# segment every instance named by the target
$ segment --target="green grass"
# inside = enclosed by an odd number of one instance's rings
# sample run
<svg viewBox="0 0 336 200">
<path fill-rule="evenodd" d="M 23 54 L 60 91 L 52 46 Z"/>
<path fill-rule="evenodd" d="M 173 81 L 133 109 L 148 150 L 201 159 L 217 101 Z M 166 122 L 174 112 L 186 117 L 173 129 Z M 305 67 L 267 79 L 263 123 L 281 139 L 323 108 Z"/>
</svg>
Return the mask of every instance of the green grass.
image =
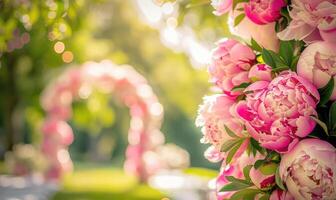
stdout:
<svg viewBox="0 0 336 200">
<path fill-rule="evenodd" d="M 53 200 L 159 200 L 165 197 L 162 193 L 146 185 L 137 183 L 136 177 L 128 176 L 120 169 L 107 168 L 89 169 L 78 169 L 73 173 L 65 177 L 63 181 L 63 186 L 61 190 L 54 195 Z"/>
</svg>

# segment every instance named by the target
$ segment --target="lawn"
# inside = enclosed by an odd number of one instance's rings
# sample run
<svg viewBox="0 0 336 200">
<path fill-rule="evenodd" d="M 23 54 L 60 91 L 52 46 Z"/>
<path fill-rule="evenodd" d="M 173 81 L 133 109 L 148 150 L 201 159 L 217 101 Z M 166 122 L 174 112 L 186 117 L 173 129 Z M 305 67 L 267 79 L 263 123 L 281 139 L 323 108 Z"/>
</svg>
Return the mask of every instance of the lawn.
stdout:
<svg viewBox="0 0 336 200">
<path fill-rule="evenodd" d="M 127 175 L 120 169 L 110 168 L 99 168 L 95 169 L 78 169 L 73 173 L 65 177 L 63 181 L 63 185 L 60 191 L 56 193 L 52 199 L 55 200 L 124 200 L 159 200 L 165 197 L 162 193 L 144 184 L 138 184 L 135 178 Z"/>
<path fill-rule="evenodd" d="M 100 167 L 80 164 L 76 167 L 75 172 L 64 177 L 63 184 L 59 192 L 57 192 L 51 200 L 157 200 L 166 199 L 167 196 L 160 192 L 144 184 L 138 184 L 136 178 L 125 174 L 122 169 L 107 167 Z M 189 168 L 184 173 L 201 176 L 207 178 L 212 178 L 216 176 L 217 172 L 210 170 L 198 168 Z"/>
</svg>

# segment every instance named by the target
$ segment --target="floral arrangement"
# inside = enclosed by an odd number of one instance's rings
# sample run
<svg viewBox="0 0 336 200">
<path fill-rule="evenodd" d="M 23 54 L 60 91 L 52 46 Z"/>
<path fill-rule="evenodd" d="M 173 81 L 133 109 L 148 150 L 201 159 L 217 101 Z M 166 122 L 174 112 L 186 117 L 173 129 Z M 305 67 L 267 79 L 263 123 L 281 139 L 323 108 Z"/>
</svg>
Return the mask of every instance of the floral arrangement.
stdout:
<svg viewBox="0 0 336 200">
<path fill-rule="evenodd" d="M 74 139 L 72 128 L 65 122 L 70 119 L 72 111 L 72 102 L 78 99 L 86 99 L 92 92 L 92 90 L 97 90 L 109 94 L 113 93 L 125 105 L 130 109 L 131 121 L 128 135 L 129 145 L 126 152 L 125 170 L 138 176 L 140 180 L 145 181 L 150 176 L 162 169 L 166 169 L 184 167 L 188 166 L 189 156 L 186 151 L 176 146 L 164 146 L 164 137 L 160 130 L 163 114 L 163 109 L 152 89 L 147 82 L 145 78 L 129 66 L 118 66 L 109 61 L 103 61 L 99 63 L 88 62 L 79 67 L 68 68 L 63 74 L 46 88 L 42 96 L 41 101 L 42 106 L 46 112 L 47 117 L 42 126 L 43 140 L 41 149 L 48 159 L 50 166 L 46 173 L 46 178 L 56 179 L 60 178 L 64 173 L 72 170 L 72 162 L 68 151 L 68 147 Z M 171 157 L 184 161 L 172 165 Z M 164 154 L 167 148 L 171 150 L 167 160 Z"/>
<path fill-rule="evenodd" d="M 232 39 L 223 39 L 216 43 L 208 69 L 211 81 L 220 93 L 205 97 L 199 109 L 196 125 L 201 128 L 203 134 L 202 143 L 211 144 L 205 153 L 206 158 L 213 162 L 223 162 L 216 183 L 217 199 L 221 200 L 225 199 L 296 200 L 332 200 L 336 198 L 336 75 L 336 1 L 332 0 L 212 0 L 212 5 L 215 9 L 214 14 L 218 16 L 228 14 L 230 28 L 232 33 L 242 38 L 242 42 Z"/>
</svg>

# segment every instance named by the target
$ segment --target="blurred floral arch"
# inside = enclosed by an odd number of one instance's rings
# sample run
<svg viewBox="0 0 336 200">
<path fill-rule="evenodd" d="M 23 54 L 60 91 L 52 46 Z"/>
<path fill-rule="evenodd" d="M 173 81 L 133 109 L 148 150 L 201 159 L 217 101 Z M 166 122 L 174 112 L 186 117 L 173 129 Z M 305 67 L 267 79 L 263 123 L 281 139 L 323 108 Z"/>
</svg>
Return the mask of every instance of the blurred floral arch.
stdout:
<svg viewBox="0 0 336 200">
<path fill-rule="evenodd" d="M 73 166 L 68 150 L 68 146 L 73 142 L 74 138 L 72 129 L 66 121 L 70 119 L 72 114 L 72 103 L 78 99 L 87 99 L 93 90 L 98 90 L 104 93 L 116 95 L 129 109 L 131 118 L 128 134 L 128 138 L 129 144 L 126 151 L 126 160 L 124 164 L 125 170 L 139 177 L 140 180 L 144 181 L 151 175 L 163 169 L 183 167 L 189 165 L 189 156 L 187 152 L 173 145 L 168 145 L 162 146 L 164 143 L 164 137 L 160 130 L 161 124 L 163 117 L 163 109 L 152 89 L 144 77 L 137 72 L 130 66 L 118 66 L 109 61 L 103 61 L 99 63 L 93 62 L 88 62 L 79 67 L 73 67 L 68 69 L 57 79 L 47 86 L 42 95 L 41 100 L 42 106 L 46 113 L 46 117 L 42 127 L 43 138 L 41 150 L 48 160 L 49 166 L 45 174 L 47 178 L 54 179 L 58 179 L 66 172 L 71 171 Z"/>
</svg>

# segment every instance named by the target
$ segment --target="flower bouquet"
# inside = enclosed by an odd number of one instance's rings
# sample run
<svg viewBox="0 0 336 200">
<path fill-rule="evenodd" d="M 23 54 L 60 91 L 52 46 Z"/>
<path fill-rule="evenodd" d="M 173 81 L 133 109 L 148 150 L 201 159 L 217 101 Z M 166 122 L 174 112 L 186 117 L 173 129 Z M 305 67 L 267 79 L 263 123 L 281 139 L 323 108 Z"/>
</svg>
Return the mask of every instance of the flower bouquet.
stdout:
<svg viewBox="0 0 336 200">
<path fill-rule="evenodd" d="M 199 109 L 196 125 L 202 129 L 203 137 L 201 142 L 212 145 L 205 151 L 205 157 L 213 162 L 223 162 L 216 183 L 217 199 L 221 199 L 299 200 L 336 200 L 336 49 L 336 1 L 330 0 L 217 0 L 213 0 L 211 5 L 215 8 L 214 15 L 228 14 L 232 33 L 241 37 L 243 42 L 230 39 L 222 39 L 216 45 L 208 69 L 211 81 L 220 93 L 204 97 L 204 101 Z"/>
</svg>

